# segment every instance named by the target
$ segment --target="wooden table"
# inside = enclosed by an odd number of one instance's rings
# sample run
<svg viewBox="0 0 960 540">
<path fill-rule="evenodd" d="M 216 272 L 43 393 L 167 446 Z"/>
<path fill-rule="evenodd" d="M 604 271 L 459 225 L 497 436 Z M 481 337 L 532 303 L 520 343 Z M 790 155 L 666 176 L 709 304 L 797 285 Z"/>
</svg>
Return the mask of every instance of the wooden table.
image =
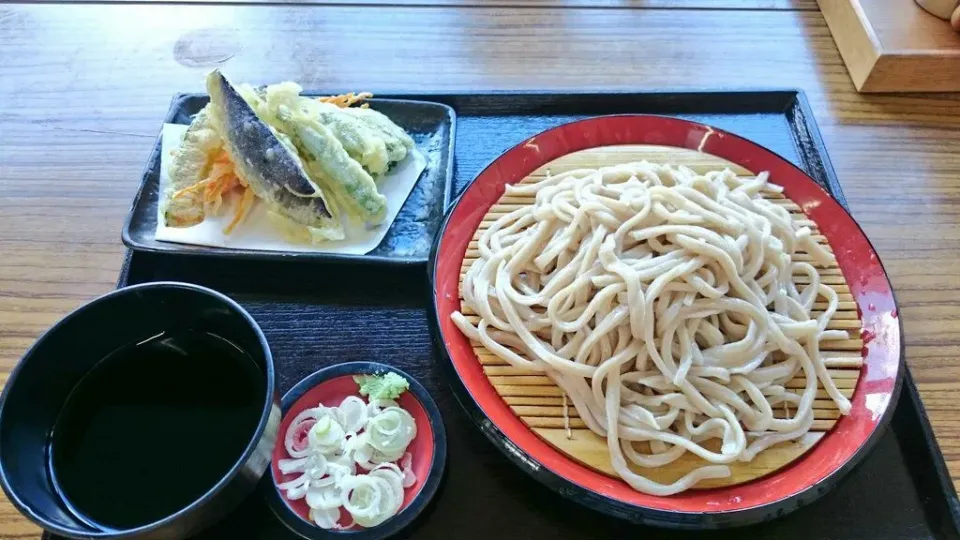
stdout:
<svg viewBox="0 0 960 540">
<path fill-rule="evenodd" d="M 201 91 L 204 73 L 221 66 L 235 79 L 257 83 L 294 79 L 309 88 L 350 88 L 379 91 L 596 88 L 617 89 L 801 87 L 808 94 L 853 212 L 876 246 L 898 292 L 906 332 L 907 356 L 955 482 L 960 478 L 960 238 L 960 96 L 864 96 L 856 93 L 814 0 L 439 0 L 369 0 L 352 5 L 340 3 L 122 4 L 41 4 L 0 6 L 0 383 L 37 336 L 64 314 L 114 286 L 124 250 L 119 239 L 121 225 L 172 94 L 179 91 Z M 5 503 L 0 504 L 0 538 L 36 538 L 39 531 Z"/>
</svg>

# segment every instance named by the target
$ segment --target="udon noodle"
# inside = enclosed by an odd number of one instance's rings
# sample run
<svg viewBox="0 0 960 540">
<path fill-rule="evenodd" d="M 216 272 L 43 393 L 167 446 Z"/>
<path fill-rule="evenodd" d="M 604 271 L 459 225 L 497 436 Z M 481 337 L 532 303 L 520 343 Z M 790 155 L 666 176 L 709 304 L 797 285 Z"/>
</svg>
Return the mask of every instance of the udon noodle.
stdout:
<svg viewBox="0 0 960 540">
<path fill-rule="evenodd" d="M 506 196 L 535 196 L 535 201 L 498 218 L 479 237 L 479 257 L 466 272 L 462 286 L 463 303 L 480 317 L 471 319 L 456 311 L 451 317 L 463 333 L 514 367 L 543 372 L 560 387 L 588 428 L 606 439 L 615 472 L 634 489 L 657 496 L 682 492 L 703 479 L 729 477 L 728 463 L 749 460 L 774 444 L 799 438 L 811 429 L 818 380 L 843 415 L 849 413 L 850 403 L 836 388 L 820 355 L 820 341 L 847 338 L 846 331 L 826 330 L 838 304 L 837 293 L 822 281 L 813 264 L 829 265 L 834 255 L 816 243 L 808 227 L 797 225 L 784 207 L 762 198 L 761 192 L 781 192 L 764 174 L 742 179 L 727 169 L 700 175 L 687 168 L 639 162 L 591 170 L 576 170 L 552 176 L 535 183 L 506 186 Z M 655 482 L 634 471 L 627 462 L 646 468 L 668 465 L 689 451 L 709 462 L 669 485 Z M 820 296 L 828 306 L 818 315 L 812 309 Z M 786 384 L 797 378 L 805 382 L 802 389 Z"/>
</svg>

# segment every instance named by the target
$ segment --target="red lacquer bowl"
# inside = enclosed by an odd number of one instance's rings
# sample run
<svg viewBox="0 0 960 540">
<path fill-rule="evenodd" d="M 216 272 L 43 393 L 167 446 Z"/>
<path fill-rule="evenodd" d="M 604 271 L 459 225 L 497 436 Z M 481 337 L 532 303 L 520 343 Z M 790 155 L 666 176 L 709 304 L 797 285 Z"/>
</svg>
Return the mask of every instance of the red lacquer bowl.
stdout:
<svg viewBox="0 0 960 540">
<path fill-rule="evenodd" d="M 810 502 L 827 491 L 872 449 L 893 413 L 904 373 L 901 329 L 892 288 L 872 245 L 846 210 L 802 170 L 769 150 L 723 130 L 675 118 L 639 115 L 598 117 L 571 123 L 543 132 L 507 151 L 482 171 L 457 200 L 438 235 L 430 264 L 435 314 L 434 335 L 453 368 L 452 386 L 475 421 L 484 423 L 483 431 L 508 457 L 536 479 L 567 497 L 608 514 L 637 522 L 670 527 L 709 528 L 749 524 L 774 518 Z M 459 307 L 458 287 L 460 270 L 467 246 L 487 211 L 504 193 L 504 185 L 518 182 L 540 167 L 564 155 L 590 148 L 625 144 L 658 145 L 698 150 L 726 159 L 753 171 L 770 171 L 771 181 L 784 187 L 785 195 L 797 203 L 827 238 L 862 316 L 864 342 L 864 367 L 855 391 L 851 415 L 841 418 L 832 431 L 802 457 L 771 475 L 746 484 L 707 490 L 693 490 L 666 498 L 638 493 L 624 483 L 579 464 L 536 436 L 508 407 L 485 376 L 467 338 L 460 333 L 449 317 Z"/>
<path fill-rule="evenodd" d="M 332 538 L 346 534 L 352 539 L 381 538 L 394 534 L 407 525 L 421 512 L 436 492 L 442 475 L 446 456 L 445 432 L 438 408 L 423 386 L 404 372 L 386 365 L 372 362 L 351 362 L 330 367 L 308 376 L 287 393 L 282 400 L 283 418 L 279 427 L 277 442 L 271 455 L 271 474 L 272 484 L 268 499 L 275 513 L 287 526 L 306 538 Z M 376 527 L 366 528 L 355 526 L 349 529 L 324 530 L 315 525 L 309 516 L 309 508 L 305 500 L 289 501 L 275 486 L 295 478 L 296 474 L 281 474 L 278 461 L 290 457 L 284 445 L 284 437 L 293 419 L 300 413 L 321 403 L 326 406 L 338 406 L 347 396 L 359 396 L 359 389 L 353 375 L 379 373 L 391 370 L 410 381 L 410 389 L 399 397 L 398 404 L 412 415 L 417 427 L 417 434 L 408 447 L 416 480 L 414 485 L 406 489 L 403 504 L 396 515 Z M 349 515 L 342 511 L 339 523 L 344 526 L 349 523 Z"/>
</svg>

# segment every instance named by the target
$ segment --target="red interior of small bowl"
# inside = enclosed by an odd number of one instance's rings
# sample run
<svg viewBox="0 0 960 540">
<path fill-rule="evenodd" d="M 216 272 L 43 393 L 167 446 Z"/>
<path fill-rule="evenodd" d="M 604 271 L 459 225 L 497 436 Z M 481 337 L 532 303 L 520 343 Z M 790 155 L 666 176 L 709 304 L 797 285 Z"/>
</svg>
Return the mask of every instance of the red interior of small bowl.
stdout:
<svg viewBox="0 0 960 540">
<path fill-rule="evenodd" d="M 889 405 L 901 368 L 901 337 L 892 289 L 874 250 L 852 217 L 823 189 L 798 168 L 768 150 L 738 136 L 700 124 L 673 118 L 637 115 L 600 117 L 576 122 L 548 130 L 512 148 L 485 169 L 463 194 L 442 232 L 435 270 L 434 291 L 442 339 L 457 373 L 481 410 L 518 448 L 558 476 L 603 496 L 637 506 L 675 512 L 729 512 L 748 509 L 785 499 L 818 484 L 853 457 L 877 428 Z M 594 147 L 627 144 L 649 144 L 693 149 L 727 159 L 755 172 L 769 171 L 772 182 L 784 187 L 785 195 L 797 203 L 827 237 L 862 315 L 864 342 L 864 368 L 854 393 L 852 414 L 841 418 L 829 434 L 803 457 L 774 474 L 746 484 L 707 490 L 692 490 L 670 497 L 659 497 L 636 492 L 625 483 L 577 463 L 535 435 L 507 406 L 486 378 L 470 343 L 450 320 L 450 313 L 459 309 L 459 274 L 466 249 L 485 213 L 504 193 L 504 185 L 519 182 L 539 167 L 566 154 Z"/>
<path fill-rule="evenodd" d="M 296 478 L 299 473 L 285 475 L 280 473 L 278 463 L 280 459 L 290 458 L 284 446 L 284 437 L 291 422 L 302 411 L 322 404 L 329 407 L 338 406 L 347 396 L 359 396 L 359 389 L 351 374 L 328 379 L 314 387 L 297 400 L 283 418 L 280 427 L 278 442 L 273 451 L 271 467 L 275 483 L 279 484 Z M 417 434 L 407 449 L 412 457 L 412 469 L 416 477 L 416 483 L 405 490 L 404 501 L 398 513 L 403 511 L 416 497 L 424 484 L 433 461 L 434 447 L 434 434 L 427 413 L 420 401 L 410 392 L 404 392 L 397 401 L 399 405 L 413 416 L 417 429 Z M 305 521 L 312 522 L 309 516 L 309 507 L 304 500 L 289 501 L 282 492 L 281 497 L 294 512 Z M 349 515 L 342 511 L 339 523 L 345 525 L 350 523 Z"/>
</svg>

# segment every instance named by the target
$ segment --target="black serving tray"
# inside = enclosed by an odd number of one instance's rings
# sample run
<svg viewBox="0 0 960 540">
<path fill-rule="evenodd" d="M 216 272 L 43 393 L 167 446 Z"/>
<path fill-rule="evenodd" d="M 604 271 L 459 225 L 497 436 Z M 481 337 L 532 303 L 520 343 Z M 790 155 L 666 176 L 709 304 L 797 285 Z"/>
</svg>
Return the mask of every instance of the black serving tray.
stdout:
<svg viewBox="0 0 960 540">
<path fill-rule="evenodd" d="M 420 100 L 391 99 L 385 97 L 368 100 L 369 106 L 388 116 L 409 133 L 426 160 L 427 165 L 380 244 L 370 252 L 360 255 L 314 252 L 270 251 L 202 246 L 159 241 L 154 238 L 157 225 L 161 147 L 161 137 L 157 140 L 142 174 L 141 185 L 126 219 L 122 233 L 123 244 L 136 251 L 186 255 L 224 257 L 239 259 L 275 259 L 325 262 L 351 260 L 359 262 L 386 265 L 423 264 L 429 255 L 430 246 L 452 196 L 453 158 L 456 118 L 452 108 L 439 103 Z M 164 123 L 187 124 L 210 101 L 206 94 L 182 94 L 174 96 Z M 308 91 L 307 95 L 319 95 Z"/>
<path fill-rule="evenodd" d="M 633 525 L 592 512 L 543 487 L 511 464 L 477 429 L 458 404 L 446 381 L 447 372 L 431 342 L 428 317 L 430 299 L 423 267 L 404 267 L 388 270 L 356 265 L 305 265 L 256 260 L 236 261 L 132 252 L 120 275 L 119 286 L 157 280 L 180 280 L 198 283 L 222 291 L 239 301 L 262 326 L 276 358 L 279 392 L 285 392 L 302 378 L 326 365 L 355 360 L 372 360 L 394 365 L 419 379 L 432 393 L 445 417 L 449 448 L 448 468 L 438 498 L 402 536 L 420 539 L 597 539 L 601 538 L 716 539 L 960 539 L 958 499 L 909 373 L 890 427 L 870 454 L 838 487 L 811 505 L 764 524 L 723 531 L 665 531 Z M 447 103 L 458 115 L 455 187 L 457 192 L 500 152 L 547 128 L 588 116 L 618 113 L 645 113 L 673 115 L 717 126 L 759 142 L 805 170 L 843 204 L 844 198 L 803 93 L 786 91 L 565 94 L 495 94 L 395 96 Z M 274 518 L 260 496 L 253 496 L 223 522 L 201 535 L 202 539 L 292 540 L 296 537 Z"/>
</svg>

